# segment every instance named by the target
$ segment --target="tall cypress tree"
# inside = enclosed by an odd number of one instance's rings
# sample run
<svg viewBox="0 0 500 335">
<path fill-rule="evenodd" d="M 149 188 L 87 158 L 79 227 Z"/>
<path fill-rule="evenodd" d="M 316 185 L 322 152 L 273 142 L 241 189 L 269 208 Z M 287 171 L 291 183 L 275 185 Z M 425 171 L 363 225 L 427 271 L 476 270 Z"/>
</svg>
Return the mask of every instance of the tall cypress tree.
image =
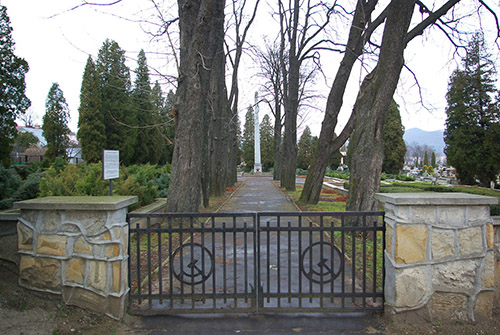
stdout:
<svg viewBox="0 0 500 335">
<path fill-rule="evenodd" d="M 467 47 L 467 54 L 463 61 L 463 69 L 456 69 L 450 78 L 447 96 L 448 105 L 446 110 L 447 116 L 444 138 L 446 143 L 445 152 L 447 156 L 448 163 L 456 168 L 458 180 L 465 184 L 474 184 L 478 178 L 483 185 L 488 185 L 500 171 L 500 144 L 498 140 L 500 133 L 499 113 L 498 104 L 492 98 L 496 92 L 494 78 L 495 70 L 485 47 L 482 34 L 477 33 Z"/>
<path fill-rule="evenodd" d="M 49 160 L 53 160 L 57 157 L 67 157 L 66 150 L 69 142 L 68 135 L 70 131 L 67 125 L 69 118 L 69 111 L 67 103 L 64 97 L 63 92 L 60 88 L 58 83 L 53 83 L 49 91 L 46 101 L 46 112 L 43 118 L 43 135 L 47 142 L 47 150 L 45 155 Z"/>
<path fill-rule="evenodd" d="M 254 112 L 252 107 L 250 106 L 247 111 L 245 118 L 245 122 L 244 127 L 242 139 L 241 150 L 241 154 L 242 158 L 245 163 L 245 169 L 248 173 L 253 168 L 254 164 L 254 131 L 255 133 L 254 126 Z"/>
<path fill-rule="evenodd" d="M 99 51 L 96 68 L 100 78 L 102 106 L 106 131 L 106 149 L 120 150 L 120 159 L 125 164 L 130 164 L 134 162 L 136 139 L 137 141 L 137 116 L 134 108 L 131 107 L 131 86 L 130 71 L 125 62 L 125 51 L 121 49 L 117 42 L 110 40 L 106 40 Z"/>
<path fill-rule="evenodd" d="M 102 109 L 102 105 L 100 89 L 99 78 L 95 65 L 91 57 L 89 56 L 85 67 L 80 94 L 79 119 L 78 124 L 79 129 L 77 135 L 82 149 L 82 153 L 84 160 L 94 163 L 100 161 L 102 149 L 105 149 L 106 139 L 106 128 L 104 122 L 104 114 Z"/>
<path fill-rule="evenodd" d="M 314 158 L 315 151 L 314 140 L 313 136 L 312 136 L 310 128 L 306 126 L 299 140 L 298 144 L 297 163 L 297 167 L 304 170 L 307 170 Z"/>
<path fill-rule="evenodd" d="M 274 129 L 270 119 L 269 115 L 265 114 L 260 125 L 260 135 L 261 155 L 261 159 L 262 167 L 263 171 L 269 171 L 273 167 L 274 163 Z"/>
<path fill-rule="evenodd" d="M 132 94 L 133 99 L 136 110 L 138 129 L 137 130 L 137 136 L 136 153 L 133 160 L 138 163 L 156 163 L 157 159 L 154 152 L 154 147 L 158 145 L 154 138 L 155 130 L 153 127 L 155 122 L 154 113 L 154 108 L 152 92 L 149 76 L 149 71 L 147 65 L 147 60 L 144 50 L 141 50 L 138 56 L 137 68 L 135 71 L 136 77 L 134 82 L 134 86 Z"/>
<path fill-rule="evenodd" d="M 384 157 L 382 169 L 383 172 L 393 174 L 398 174 L 404 165 L 404 159 L 406 152 L 406 145 L 403 138 L 404 132 L 404 128 L 402 125 L 399 108 L 395 101 L 393 100 L 390 105 L 383 128 L 382 142 L 383 146 Z"/>
<path fill-rule="evenodd" d="M 173 117 L 171 113 L 175 96 L 172 90 L 168 92 L 166 100 L 163 96 L 162 90 L 157 80 L 152 90 L 152 94 L 154 109 L 154 118 L 155 126 L 153 130 L 154 141 L 155 145 L 153 147 L 153 155 L 155 156 L 157 164 L 169 164 L 172 162 L 173 142 L 175 135 L 175 129 Z"/>
<path fill-rule="evenodd" d="M 28 64 L 24 59 L 17 57 L 14 53 L 14 42 L 12 38 L 12 30 L 5 6 L 0 5 L 0 82 L 1 86 L 0 93 L 0 162 L 6 166 L 10 165 L 9 157 L 15 137 L 17 133 L 15 119 L 27 109 L 31 103 L 25 94 L 25 76 L 29 68 Z"/>
</svg>

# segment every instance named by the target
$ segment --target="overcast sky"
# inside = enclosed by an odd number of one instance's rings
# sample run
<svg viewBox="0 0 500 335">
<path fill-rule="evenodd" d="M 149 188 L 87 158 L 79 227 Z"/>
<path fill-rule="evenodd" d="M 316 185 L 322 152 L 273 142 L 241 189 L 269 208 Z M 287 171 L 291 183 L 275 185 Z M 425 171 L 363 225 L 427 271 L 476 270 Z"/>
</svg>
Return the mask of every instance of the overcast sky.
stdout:
<svg viewBox="0 0 500 335">
<path fill-rule="evenodd" d="M 69 105 L 71 114 L 70 127 L 73 131 L 77 131 L 79 96 L 83 72 L 88 55 L 96 57 L 99 49 L 106 38 L 116 40 L 127 53 L 129 68 L 133 71 L 136 66 L 135 58 L 142 47 L 147 52 L 148 64 L 162 73 L 176 74 L 172 71 L 172 66 L 162 55 L 168 48 L 166 41 L 160 42 L 154 40 L 143 30 L 154 29 L 144 23 L 138 23 L 125 20 L 117 16 L 132 18 L 137 20 L 146 19 L 151 3 L 145 0 L 126 0 L 109 8 L 85 6 L 74 10 L 68 10 L 81 2 L 77 0 L 0 0 L 1 4 L 6 6 L 14 30 L 13 35 L 16 45 L 15 53 L 29 62 L 30 70 L 26 77 L 27 87 L 27 95 L 33 104 L 31 108 L 39 124 L 45 111 L 45 102 L 49 89 L 53 82 L 58 82 Z M 449 75 L 457 66 L 457 61 L 452 59 L 451 47 L 436 30 L 412 41 L 405 55 L 407 63 L 417 75 L 421 86 L 426 109 L 420 104 L 419 93 L 409 72 L 404 70 L 395 98 L 400 105 L 403 124 L 407 129 L 416 127 L 426 130 L 435 130 L 444 128 L 446 102 L 445 97 Z M 249 56 L 244 59 L 246 68 L 240 77 L 245 89 L 240 92 L 240 120 L 244 120 L 245 109 L 253 100 L 254 92 L 258 89 L 261 79 L 254 75 L 257 71 Z M 326 95 L 338 65 L 338 57 L 332 56 L 321 61 L 326 67 L 327 80 L 319 79 L 318 83 Z M 339 123 L 343 126 L 352 107 L 357 91 L 358 80 L 353 80 L 350 91 L 345 100 L 345 107 Z M 309 124 L 314 134 L 318 136 L 323 116 L 317 112 L 310 112 L 304 124 Z M 268 31 L 266 20 L 257 22 L 250 38 L 261 40 Z M 270 10 L 270 6 L 264 3 L 261 7 L 260 15 L 266 15 Z M 352 76 L 362 78 L 364 75 L 359 68 Z M 326 103 L 323 99 L 316 102 L 322 110 Z M 266 111 L 266 106 L 261 106 L 261 117 Z M 165 91 L 170 88 L 163 79 Z M 153 80 L 162 79 L 153 75 Z M 487 18 L 493 22 L 492 17 Z"/>
</svg>

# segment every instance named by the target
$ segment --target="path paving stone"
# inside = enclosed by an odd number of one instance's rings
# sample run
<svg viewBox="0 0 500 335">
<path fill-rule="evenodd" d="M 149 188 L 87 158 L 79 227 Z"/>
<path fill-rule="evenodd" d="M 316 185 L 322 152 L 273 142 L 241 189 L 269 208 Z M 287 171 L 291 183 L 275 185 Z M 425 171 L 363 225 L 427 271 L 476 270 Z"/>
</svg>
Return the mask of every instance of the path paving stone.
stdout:
<svg viewBox="0 0 500 335">
<path fill-rule="evenodd" d="M 370 325 L 376 322 L 373 316 L 365 313 L 331 314 L 295 314 L 267 314 L 263 315 L 255 314 L 233 315 L 223 316 L 219 315 L 199 316 L 161 316 L 141 318 L 140 333 L 149 334 L 252 334 L 315 334 L 319 333 L 332 334 L 353 334 L 376 333 Z M 274 184 L 271 177 L 240 177 L 239 180 L 245 182 L 235 192 L 230 200 L 218 211 L 224 213 L 235 212 L 294 212 L 298 211 L 294 204 Z M 243 258 L 241 248 L 235 248 L 230 238 L 224 244 L 227 260 Z M 227 291 L 242 290 L 240 282 L 234 287 L 231 276 L 228 281 Z M 263 264 L 265 268 L 270 268 L 272 273 L 278 259 L 286 260 L 281 257 L 276 257 L 267 264 Z M 215 248 L 220 250 L 223 242 L 219 236 L 215 241 Z M 221 278 L 222 272 L 220 268 L 215 271 L 217 276 L 216 281 L 222 283 Z M 236 274 L 244 273 L 243 264 L 237 264 Z M 297 238 L 292 242 L 291 251 L 297 253 Z M 234 265 L 231 260 L 226 270 L 226 277 L 232 270 Z M 288 245 L 283 245 L 280 253 L 288 254 Z M 278 253 L 274 244 L 270 253 L 276 255 Z M 248 256 L 253 264 L 253 252 L 249 250 Z M 293 271 L 298 273 L 297 264 L 293 264 Z M 276 278 L 272 278 L 275 282 L 270 288 L 275 290 Z M 241 227 L 242 221 L 235 223 L 236 227 Z M 235 240 L 238 245 L 240 237 Z M 286 279 L 282 284 L 287 286 Z M 209 241 L 207 247 L 212 248 Z M 246 270 L 250 272 L 254 270 L 250 268 Z M 226 225 L 231 226 L 231 221 Z M 290 224 L 296 225 L 296 221 Z M 300 276 L 296 275 L 294 280 Z"/>
</svg>

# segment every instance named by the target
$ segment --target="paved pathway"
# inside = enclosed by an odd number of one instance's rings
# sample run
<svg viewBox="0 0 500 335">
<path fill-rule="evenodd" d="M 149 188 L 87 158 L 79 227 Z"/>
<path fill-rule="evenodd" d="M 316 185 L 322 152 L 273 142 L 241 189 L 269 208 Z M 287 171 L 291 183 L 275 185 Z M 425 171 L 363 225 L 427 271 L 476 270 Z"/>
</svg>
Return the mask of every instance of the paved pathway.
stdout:
<svg viewBox="0 0 500 335">
<path fill-rule="evenodd" d="M 375 317 L 360 313 L 351 313 L 349 314 L 308 314 L 307 316 L 290 314 L 268 315 L 220 316 L 214 315 L 181 317 L 183 316 L 162 316 L 135 318 L 135 333 L 140 334 L 239 334 L 320 334 L 357 334 L 378 333 L 369 325 L 375 323 Z M 219 211 L 224 212 L 242 212 L 271 211 L 292 212 L 297 210 L 293 203 L 272 183 L 272 177 L 243 177 L 239 179 L 245 183 L 234 193 L 232 197 Z M 228 258 L 232 257 L 230 253 L 232 248 L 228 248 Z"/>
<path fill-rule="evenodd" d="M 222 212 L 234 212 L 257 211 L 280 211 L 289 212 L 298 211 L 295 206 L 273 183 L 272 177 L 240 177 L 239 180 L 245 183 L 234 193 L 232 197 L 220 210 Z"/>
</svg>

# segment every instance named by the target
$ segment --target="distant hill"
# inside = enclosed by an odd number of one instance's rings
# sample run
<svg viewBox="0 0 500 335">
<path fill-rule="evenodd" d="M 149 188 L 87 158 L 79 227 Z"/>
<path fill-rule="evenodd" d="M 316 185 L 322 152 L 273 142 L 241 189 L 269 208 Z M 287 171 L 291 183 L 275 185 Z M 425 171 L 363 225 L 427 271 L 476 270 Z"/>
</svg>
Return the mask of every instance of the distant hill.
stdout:
<svg viewBox="0 0 500 335">
<path fill-rule="evenodd" d="M 412 128 L 405 131 L 405 133 L 403 137 L 406 143 L 410 144 L 415 143 L 422 145 L 426 144 L 430 147 L 434 148 L 437 156 L 445 155 L 443 151 L 445 145 L 443 137 L 443 130 L 429 131 L 425 131 L 418 128 Z"/>
</svg>

